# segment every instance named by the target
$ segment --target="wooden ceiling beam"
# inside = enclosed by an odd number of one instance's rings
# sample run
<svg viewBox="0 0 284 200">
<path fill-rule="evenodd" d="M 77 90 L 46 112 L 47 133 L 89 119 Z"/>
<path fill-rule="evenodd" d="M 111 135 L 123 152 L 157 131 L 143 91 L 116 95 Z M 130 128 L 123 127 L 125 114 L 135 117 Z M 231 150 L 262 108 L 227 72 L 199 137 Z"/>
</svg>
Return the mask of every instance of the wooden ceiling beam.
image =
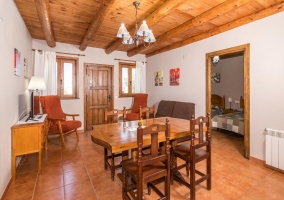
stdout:
<svg viewBox="0 0 284 200">
<path fill-rule="evenodd" d="M 198 27 L 219 16 L 236 9 L 249 3 L 253 1 L 254 0 L 230 0 L 224 2 L 213 8 L 182 24 L 168 31 L 157 37 L 156 38 L 156 42 L 152 43 L 150 47 L 146 48 L 142 45 L 139 46 L 127 52 L 127 55 L 130 57 L 140 53 L 153 47 L 158 46 L 160 42 L 161 43 L 169 39 L 181 34 L 186 31 L 195 27 Z"/>
<path fill-rule="evenodd" d="M 79 49 L 83 52 L 92 41 L 101 25 L 104 19 L 108 14 L 112 5 L 113 5 L 119 1 L 120 0 L 103 0 L 103 1 L 98 11 L 92 20 L 84 37 L 80 45 Z"/>
<path fill-rule="evenodd" d="M 42 29 L 44 36 L 49 47 L 55 47 L 56 45 L 56 44 L 52 29 L 51 24 L 49 9 L 49 4 L 48 0 L 35 0 L 35 4 L 39 19 Z"/>
<path fill-rule="evenodd" d="M 201 40 L 221 33 L 232 29 L 252 22 L 269 16 L 280 12 L 284 11 L 284 2 L 279 3 L 263 10 L 236 20 L 230 22 L 221 26 L 215 28 L 209 31 L 207 31 L 197 36 L 192 37 L 182 41 L 183 42 L 178 42 L 150 53 L 146 55 L 146 57 L 150 57 L 167 51 L 187 45 Z"/>
<path fill-rule="evenodd" d="M 149 27 L 157 22 L 173 10 L 177 7 L 181 5 L 187 1 L 188 0 L 168 0 L 163 4 L 156 10 L 148 16 L 145 20 L 146 20 Z M 105 51 L 106 54 L 109 54 L 115 50 L 121 45 L 122 45 L 121 39 L 119 38 L 108 47 L 107 48 Z M 130 32 L 134 32 L 136 28 L 132 28 Z"/>
</svg>

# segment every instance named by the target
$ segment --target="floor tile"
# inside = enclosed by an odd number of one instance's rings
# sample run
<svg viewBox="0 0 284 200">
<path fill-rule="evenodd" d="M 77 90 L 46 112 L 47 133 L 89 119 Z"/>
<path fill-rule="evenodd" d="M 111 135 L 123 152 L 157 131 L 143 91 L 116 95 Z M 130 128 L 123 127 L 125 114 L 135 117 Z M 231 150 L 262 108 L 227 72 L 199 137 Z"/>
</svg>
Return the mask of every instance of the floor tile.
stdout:
<svg viewBox="0 0 284 200">
<path fill-rule="evenodd" d="M 49 192 L 44 192 L 36 194 L 34 196 L 33 200 L 64 200 L 64 187 L 61 187 L 53 190 L 47 191 Z"/>
</svg>

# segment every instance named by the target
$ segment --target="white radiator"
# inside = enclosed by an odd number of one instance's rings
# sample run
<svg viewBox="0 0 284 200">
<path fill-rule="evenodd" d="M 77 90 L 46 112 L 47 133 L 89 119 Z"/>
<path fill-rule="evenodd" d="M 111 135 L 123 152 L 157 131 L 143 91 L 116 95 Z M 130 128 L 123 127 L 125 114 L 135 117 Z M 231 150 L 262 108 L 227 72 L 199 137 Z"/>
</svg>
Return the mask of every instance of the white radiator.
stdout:
<svg viewBox="0 0 284 200">
<path fill-rule="evenodd" d="M 266 164 L 279 169 L 284 170 L 284 131 L 275 130 L 267 128 L 265 129 L 266 137 Z"/>
</svg>

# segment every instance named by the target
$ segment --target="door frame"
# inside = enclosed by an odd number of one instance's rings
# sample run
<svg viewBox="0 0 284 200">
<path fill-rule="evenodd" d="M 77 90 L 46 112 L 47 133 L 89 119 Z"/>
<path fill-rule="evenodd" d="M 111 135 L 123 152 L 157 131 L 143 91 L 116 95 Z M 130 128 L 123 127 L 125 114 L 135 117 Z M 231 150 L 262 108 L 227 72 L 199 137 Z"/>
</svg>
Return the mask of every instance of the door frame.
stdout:
<svg viewBox="0 0 284 200">
<path fill-rule="evenodd" d="M 111 74 L 112 72 L 111 79 L 111 85 L 112 93 L 111 91 L 112 99 L 111 106 L 113 110 L 114 106 L 114 65 L 103 64 L 91 63 L 84 63 L 84 130 L 86 130 L 87 126 L 87 103 L 86 105 L 87 98 L 88 80 L 89 80 L 87 76 L 87 67 L 88 65 L 92 65 L 96 67 L 101 66 L 107 67 L 111 68 Z"/>
<path fill-rule="evenodd" d="M 244 58 L 244 65 L 243 63 L 244 69 L 244 138 L 245 158 L 249 159 L 250 157 L 250 44 L 246 44 L 242 45 L 230 48 L 212 52 L 206 54 L 206 113 L 211 112 L 211 98 L 212 90 L 211 85 L 212 63 L 212 58 L 217 55 L 221 57 L 232 56 L 236 55 L 243 54 Z"/>
</svg>

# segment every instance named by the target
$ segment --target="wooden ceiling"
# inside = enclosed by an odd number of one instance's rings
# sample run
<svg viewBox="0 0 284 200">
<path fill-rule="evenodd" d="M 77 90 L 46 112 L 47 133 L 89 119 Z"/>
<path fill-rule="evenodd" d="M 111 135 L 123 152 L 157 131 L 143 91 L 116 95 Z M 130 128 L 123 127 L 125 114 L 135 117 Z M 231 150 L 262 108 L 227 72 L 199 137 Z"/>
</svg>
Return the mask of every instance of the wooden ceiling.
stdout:
<svg viewBox="0 0 284 200">
<path fill-rule="evenodd" d="M 125 51 L 129 57 L 138 54 L 144 54 L 148 57 L 198 41 L 271 15 L 280 12 L 284 10 L 284 0 L 140 0 L 140 5 L 138 9 L 138 22 L 140 27 L 142 20 L 146 19 L 148 26 L 153 32 L 156 38 L 156 42 L 152 43 L 150 47 L 145 48 L 143 44 L 138 47 L 123 45 L 121 39 L 117 38 L 116 35 L 120 25 L 123 22 L 130 33 L 134 36 L 135 20 L 135 8 L 133 5 L 133 0 L 15 0 L 15 2 L 32 38 L 45 40 L 50 47 L 55 47 L 57 42 L 79 45 L 79 49 L 83 51 L 88 47 L 102 48 L 108 54 L 116 50 L 121 51 Z"/>
</svg>

